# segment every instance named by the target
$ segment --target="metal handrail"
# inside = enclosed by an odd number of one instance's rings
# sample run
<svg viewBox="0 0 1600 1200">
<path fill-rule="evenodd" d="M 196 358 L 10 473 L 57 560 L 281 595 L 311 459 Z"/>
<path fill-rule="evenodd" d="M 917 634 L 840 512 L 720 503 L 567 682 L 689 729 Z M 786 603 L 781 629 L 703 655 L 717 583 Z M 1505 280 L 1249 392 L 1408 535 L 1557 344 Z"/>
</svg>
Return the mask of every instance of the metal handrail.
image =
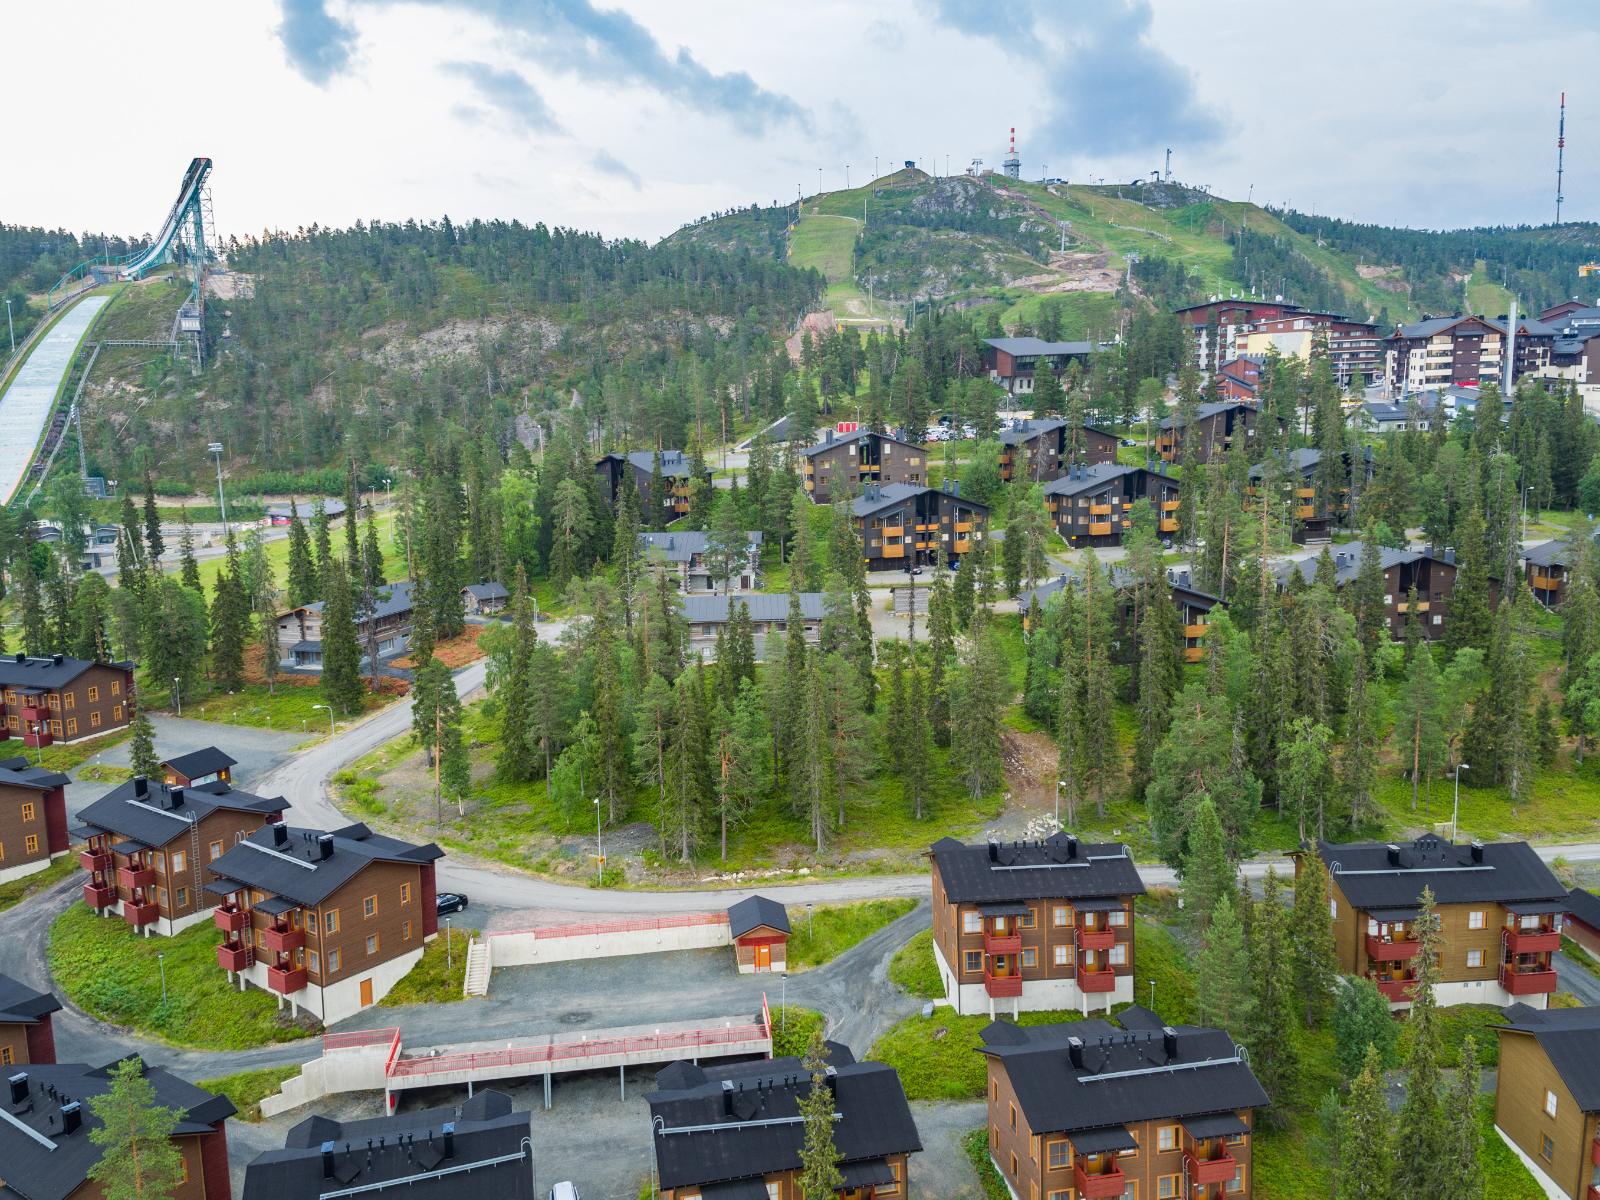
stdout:
<svg viewBox="0 0 1600 1200">
<path fill-rule="evenodd" d="M 762 1039 L 769 1037 L 767 1028 L 759 1023 L 700 1030 L 572 1042 L 554 1042 L 543 1045 L 405 1059 L 395 1061 L 389 1073 L 392 1078 L 411 1078 L 449 1072 L 482 1068 L 533 1065 L 639 1051 L 695 1048 Z"/>
</svg>

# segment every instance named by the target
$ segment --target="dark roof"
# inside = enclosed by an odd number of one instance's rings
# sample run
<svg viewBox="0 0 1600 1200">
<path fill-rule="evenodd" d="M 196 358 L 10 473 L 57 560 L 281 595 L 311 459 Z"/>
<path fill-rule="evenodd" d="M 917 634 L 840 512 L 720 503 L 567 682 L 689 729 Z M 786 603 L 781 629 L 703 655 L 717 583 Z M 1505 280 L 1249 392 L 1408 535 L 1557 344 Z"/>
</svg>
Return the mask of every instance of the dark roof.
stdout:
<svg viewBox="0 0 1600 1200">
<path fill-rule="evenodd" d="M 360 822 L 331 832 L 332 852 L 327 858 L 319 858 L 319 830 L 286 828 L 286 841 L 281 847 L 274 844 L 275 826 L 257 830 L 208 865 L 219 877 L 309 906 L 318 904 L 374 861 L 425 864 L 443 857 L 443 851 L 432 843 L 417 845 L 375 833 Z"/>
<path fill-rule="evenodd" d="M 959 505 L 987 513 L 990 506 L 951 492 L 940 493 L 940 489 L 922 485 L 905 483 L 887 483 L 879 485 L 870 485 L 868 490 L 852 499 L 852 513 L 858 517 L 865 517 L 882 510 L 902 503 L 925 493 L 943 494 Z"/>
<path fill-rule="evenodd" d="M 1050 603 L 1068 584 L 1078 579 L 1078 569 L 1070 566 L 1054 579 L 1022 592 L 1018 595 L 1019 613 L 1028 613 L 1036 601 L 1041 610 L 1047 609 Z M 1200 601 L 1210 601 L 1212 606 L 1222 602 L 1218 596 L 1202 591 L 1193 585 L 1189 568 L 1167 568 L 1166 582 L 1174 594 L 1180 593 Z M 1113 589 L 1120 591 L 1134 586 L 1137 582 L 1135 574 L 1122 563 L 1107 565 L 1105 574 Z"/>
<path fill-rule="evenodd" d="M 1042 419 L 1025 419 L 999 432 L 998 439 L 1002 444 L 1015 446 L 1065 428 L 1068 423 L 1062 418 L 1044 418 Z"/>
<path fill-rule="evenodd" d="M 503 585 L 495 581 L 465 585 L 462 590 L 478 601 L 509 598 L 509 593 Z"/>
<path fill-rule="evenodd" d="M 31 763 L 23 755 L 0 759 L 0 786 L 22 787 L 40 791 L 49 791 L 72 782 L 67 775 L 47 770 Z"/>
<path fill-rule="evenodd" d="M 1586 889 L 1574 887 L 1569 891 L 1567 899 L 1567 910 L 1572 917 L 1593 929 L 1600 931 L 1600 896 Z"/>
<path fill-rule="evenodd" d="M 1409 844 L 1394 846 L 1377 842 L 1343 843 L 1319 842 L 1316 848 L 1351 905 L 1360 910 L 1401 908 L 1418 903 L 1424 886 L 1431 889 L 1438 904 L 1564 900 L 1567 891 L 1526 841 L 1482 844 L 1482 862 L 1474 861 L 1475 846 L 1457 845 L 1431 834 L 1425 834 Z"/>
<path fill-rule="evenodd" d="M 237 765 L 237 761 L 216 746 L 208 746 L 164 761 L 161 765 L 187 778 L 192 779 L 219 772 Z"/>
<path fill-rule="evenodd" d="M 1251 411 L 1259 411 L 1256 404 L 1239 401 L 1219 401 L 1199 404 L 1195 414 L 1196 420 L 1202 420 L 1222 412 L 1233 409 L 1247 409 Z M 1183 424 L 1180 413 L 1175 413 L 1161 420 L 1159 427 L 1163 429 L 1181 428 Z"/>
<path fill-rule="evenodd" d="M 0 974 L 0 1024 L 31 1024 L 52 1013 L 61 1010 L 62 1004 L 52 993 L 39 992 L 9 976 Z"/>
<path fill-rule="evenodd" d="M 731 935 L 737 938 L 758 927 L 764 926 L 785 933 L 791 930 L 784 904 L 757 894 L 738 902 L 727 909 Z"/>
<path fill-rule="evenodd" d="M 1583 1112 L 1600 1112 L 1600 1007 L 1537 1010 L 1519 1002 L 1504 1010 L 1503 1015 L 1510 1030 L 1533 1035 Z"/>
<path fill-rule="evenodd" d="M 310 520 L 315 517 L 318 507 L 322 509 L 324 516 L 330 519 L 344 515 L 348 506 L 343 499 L 329 498 L 318 501 L 296 501 L 292 504 L 280 503 L 269 505 L 266 510 L 269 517 L 291 517 L 291 510 L 303 520 Z"/>
<path fill-rule="evenodd" d="M 642 551 L 659 553 L 667 562 L 690 562 L 694 555 L 705 553 L 710 534 L 704 531 L 672 531 L 668 532 L 643 532 L 638 535 L 638 543 Z M 763 540 L 762 531 L 745 531 L 748 544 L 759 546 Z"/>
<path fill-rule="evenodd" d="M 683 450 L 661 450 L 660 454 L 661 460 L 661 472 L 664 477 L 686 477 L 689 473 L 689 459 Z M 624 455 L 615 452 L 605 455 L 599 461 L 626 461 L 647 474 L 654 473 L 655 451 L 632 451 Z"/>
<path fill-rule="evenodd" d="M 1327 550 L 1335 565 L 1336 586 L 1342 586 L 1357 578 L 1364 553 L 1364 543 L 1353 542 Z M 1386 571 L 1394 566 L 1427 559 L 1447 565 L 1454 565 L 1453 550 L 1438 555 L 1427 550 L 1398 549 L 1390 547 L 1380 547 L 1380 569 Z M 1293 574 L 1298 571 L 1308 583 L 1314 581 L 1320 554 L 1296 560 L 1284 560 L 1273 563 L 1271 568 L 1278 585 L 1286 585 Z"/>
<path fill-rule="evenodd" d="M 410 612 L 413 608 L 412 597 L 413 582 L 409 580 L 399 580 L 381 586 L 376 589 L 376 603 L 371 614 L 373 619 L 382 619 L 393 615 Z M 315 601 L 302 606 L 306 610 L 320 612 L 324 606 L 324 601 Z M 365 619 L 366 614 L 358 612 L 358 619 Z"/>
<path fill-rule="evenodd" d="M 30 1200 L 62 1200 L 84 1184 L 91 1167 L 101 1159 L 101 1150 L 90 1141 L 90 1131 L 99 1125 L 88 1100 L 108 1090 L 112 1063 L 94 1069 L 85 1064 L 30 1064 L 21 1069 L 27 1076 L 28 1099 L 20 1106 L 11 1106 L 9 1089 L 0 1093 L 0 1104 L 7 1119 L 0 1119 L 0 1169 L 3 1173 L 0 1196 L 20 1196 Z M 237 1112 L 227 1097 L 206 1092 L 160 1068 L 142 1064 L 144 1075 L 154 1088 L 156 1103 L 179 1111 L 177 1135 L 213 1134 L 212 1126 Z M 70 1135 L 63 1132 L 62 1104 L 78 1101 L 83 1125 Z"/>
<path fill-rule="evenodd" d="M 1227 1031 L 1194 1026 L 1117 1028 L 1096 1019 L 1029 1028 L 1020 1039 L 1008 1022 L 996 1022 L 983 1031 L 981 1052 L 1000 1061 L 1034 1134 L 1083 1133 L 1086 1145 L 1121 1137 L 1127 1125 L 1153 1119 L 1178 1119 L 1223 1115 L 1268 1104 L 1268 1098 Z M 1077 1040 L 1081 1066 L 1073 1065 L 1073 1039 Z"/>
<path fill-rule="evenodd" d="M 718 594 L 699 594 L 678 596 L 678 605 L 685 620 L 691 624 L 714 624 L 727 622 L 740 604 L 746 605 L 752 622 L 766 622 L 786 620 L 789 614 L 789 597 L 787 593 L 740 593 L 729 596 Z M 803 592 L 799 594 L 802 619 L 819 621 L 824 617 L 825 595 L 819 592 Z"/>
<path fill-rule="evenodd" d="M 1282 457 L 1280 465 L 1288 472 L 1304 476 L 1314 472 L 1321 460 L 1321 450 L 1314 448 L 1302 448 L 1289 451 L 1287 455 Z M 1249 467 L 1248 477 L 1253 480 L 1262 478 L 1265 468 L 1265 463 L 1258 463 Z M 1374 457 L 1371 446 L 1363 448 L 1363 456 L 1370 470 Z M 1350 457 L 1346 453 L 1343 460 L 1348 463 Z"/>
<path fill-rule="evenodd" d="M 1143 467 L 1112 463 L 1078 466 L 1066 475 L 1049 481 L 1042 490 L 1048 495 L 1072 496 L 1080 493 L 1098 491 L 1129 475 L 1143 473 L 1157 477 L 1176 486 L 1180 485 L 1178 479 Z"/>
<path fill-rule="evenodd" d="M 222 780 L 186 787 L 169 787 L 161 781 L 129 779 L 83 809 L 78 818 L 82 825 L 127 838 L 149 847 L 158 847 L 189 834 L 192 820 L 201 821 L 218 809 L 266 815 L 280 813 L 291 806 L 283 796 L 267 798 L 236 789 Z M 146 794 L 138 794 L 142 782 Z M 209 865 L 216 867 L 222 858 Z"/>
<path fill-rule="evenodd" d="M 0 686 L 23 688 L 58 688 L 68 685 L 92 667 L 99 666 L 132 672 L 134 663 L 128 662 L 104 662 L 74 658 L 62 655 L 40 656 L 28 656 L 18 653 L 0 656 Z"/>
<path fill-rule="evenodd" d="M 1572 561 L 1573 546 L 1570 539 L 1563 538 L 1548 541 L 1532 547 L 1524 552 L 1523 557 L 1527 563 L 1538 566 L 1568 566 Z"/>
<path fill-rule="evenodd" d="M 800 450 L 800 455 L 809 457 L 824 451 L 856 441 L 874 437 L 884 441 L 888 441 L 919 450 L 924 448 L 888 433 L 863 428 L 847 433 L 834 433 L 831 437 L 825 436 L 823 441 Z"/>
<path fill-rule="evenodd" d="M 653 1124 L 661 1119 L 653 1134 L 662 1189 L 750 1179 L 799 1168 L 805 1126 L 798 1118 L 798 1101 L 812 1085 L 800 1059 L 790 1057 L 713 1067 L 676 1063 L 657 1076 L 658 1090 L 647 1096 Z M 838 1120 L 833 1127 L 842 1170 L 891 1155 L 919 1151 L 922 1146 L 898 1076 L 892 1067 L 874 1062 L 855 1063 L 845 1048 L 831 1044 L 829 1054 Z M 693 1132 L 676 1132 L 706 1126 Z"/>
<path fill-rule="evenodd" d="M 1014 356 L 1041 355 L 1088 355 L 1094 350 L 1093 343 L 1087 341 L 1053 342 L 1030 336 L 986 339 L 984 344 Z"/>
<path fill-rule="evenodd" d="M 967 845 L 946 836 L 931 846 L 934 869 L 940 876 L 947 899 L 958 904 L 1014 900 L 1113 897 L 1144 894 L 1145 888 L 1127 848 L 1119 843 L 1084 843 L 1062 832 L 1042 841 Z"/>
<path fill-rule="evenodd" d="M 485 1089 L 456 1107 L 434 1108 L 395 1116 L 343 1121 L 313 1115 L 290 1129 L 283 1149 L 261 1153 L 246 1167 L 243 1200 L 314 1200 L 328 1191 L 362 1187 L 378 1197 L 389 1191 L 408 1200 L 454 1200 L 468 1194 L 487 1200 L 534 1200 L 532 1177 L 522 1144 L 530 1135 L 530 1113 L 512 1111 L 512 1100 L 501 1092 Z M 322 1151 L 326 1144 L 333 1157 L 333 1178 L 324 1178 Z M 444 1158 L 443 1128 L 452 1124 L 452 1157 Z M 508 1162 L 488 1162 L 512 1155 Z"/>
</svg>

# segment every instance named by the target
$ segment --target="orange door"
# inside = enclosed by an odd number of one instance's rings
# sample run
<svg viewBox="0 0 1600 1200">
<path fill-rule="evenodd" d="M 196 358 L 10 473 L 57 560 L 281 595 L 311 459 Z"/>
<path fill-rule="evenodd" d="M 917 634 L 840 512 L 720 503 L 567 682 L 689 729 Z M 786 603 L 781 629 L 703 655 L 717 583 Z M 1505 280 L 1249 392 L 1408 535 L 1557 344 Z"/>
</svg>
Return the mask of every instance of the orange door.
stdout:
<svg viewBox="0 0 1600 1200">
<path fill-rule="evenodd" d="M 754 965 L 757 971 L 769 971 L 771 966 L 770 957 L 770 944 L 760 944 L 754 947 L 755 955 Z"/>
<path fill-rule="evenodd" d="M 373 1002 L 373 990 L 371 978 L 367 978 L 360 981 L 359 989 L 360 1003 L 362 1007 L 372 1006 Z"/>
</svg>

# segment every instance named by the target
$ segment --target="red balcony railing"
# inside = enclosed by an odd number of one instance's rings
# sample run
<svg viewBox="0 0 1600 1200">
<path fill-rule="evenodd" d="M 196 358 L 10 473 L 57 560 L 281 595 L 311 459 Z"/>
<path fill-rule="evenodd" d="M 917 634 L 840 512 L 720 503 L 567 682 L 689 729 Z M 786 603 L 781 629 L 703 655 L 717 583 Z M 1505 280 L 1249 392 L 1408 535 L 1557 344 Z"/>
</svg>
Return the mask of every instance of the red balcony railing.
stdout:
<svg viewBox="0 0 1600 1200">
<path fill-rule="evenodd" d="M 984 935 L 984 944 L 986 952 L 993 954 L 1019 954 L 1021 950 L 1021 933 L 1014 929 L 1008 933 L 996 933 L 986 929 Z"/>
<path fill-rule="evenodd" d="M 1077 944 L 1080 950 L 1108 951 L 1115 943 L 1116 937 L 1114 929 L 1090 929 L 1080 926 L 1076 930 Z"/>
<path fill-rule="evenodd" d="M 236 934 L 245 928 L 248 923 L 249 917 L 247 912 L 232 906 L 221 906 L 214 910 L 213 919 L 216 926 L 226 934 Z"/>
<path fill-rule="evenodd" d="M 985 971 L 984 984 L 988 995 L 995 998 L 1016 997 L 1022 994 L 1023 980 L 1021 974 L 995 975 Z"/>
<path fill-rule="evenodd" d="M 155 921 L 159 915 L 158 906 L 153 902 L 140 902 L 126 901 L 123 906 L 123 915 L 128 924 L 136 929 Z"/>
<path fill-rule="evenodd" d="M 1501 967 L 1500 978 L 1501 986 L 1510 994 L 1516 996 L 1553 993 L 1556 989 L 1557 979 L 1555 971 L 1544 967 L 1520 970 L 1508 964 Z"/>
<path fill-rule="evenodd" d="M 1077 973 L 1078 985 L 1082 991 L 1090 993 L 1105 993 L 1115 990 L 1117 976 L 1113 970 L 1090 970 L 1080 967 Z"/>
<path fill-rule="evenodd" d="M 307 973 L 305 968 L 289 968 L 270 965 L 267 970 L 268 988 L 283 995 L 298 991 L 306 985 Z"/>
<path fill-rule="evenodd" d="M 1591 1146 L 1591 1161 L 1594 1166 L 1600 1167 L 1600 1135 L 1597 1135 Z"/>
<path fill-rule="evenodd" d="M 305 946 L 305 930 L 273 927 L 262 930 L 262 943 L 265 949 L 274 953 L 286 953 Z"/>
<path fill-rule="evenodd" d="M 80 866 L 87 872 L 94 874 L 99 874 L 110 870 L 112 863 L 112 857 L 109 852 L 98 852 L 86 850 L 80 852 Z"/>
<path fill-rule="evenodd" d="M 119 886 L 130 891 L 154 886 L 156 877 L 153 867 L 119 867 L 117 874 Z"/>
<path fill-rule="evenodd" d="M 1375 978 L 1371 980 L 1383 996 L 1391 1002 L 1406 1002 L 1413 999 L 1412 993 L 1415 983 L 1415 978 L 1409 978 L 1394 980 L 1387 980 Z"/>
<path fill-rule="evenodd" d="M 46 721 L 50 719 L 49 709 L 43 704 L 37 705 L 25 704 L 20 707 L 19 714 L 23 720 L 35 722 L 40 721 Z"/>
<path fill-rule="evenodd" d="M 1095 1173 L 1086 1172 L 1081 1162 L 1073 1167 L 1074 1185 L 1078 1196 L 1088 1200 L 1110 1200 L 1123 1195 L 1126 1188 L 1126 1176 L 1114 1162 L 1109 1170 Z"/>
<path fill-rule="evenodd" d="M 1415 957 L 1420 951 L 1420 939 L 1409 937 L 1387 940 L 1378 935 L 1368 934 L 1366 941 L 1368 956 L 1374 961 L 1405 961 Z"/>
<path fill-rule="evenodd" d="M 1225 1150 L 1210 1159 L 1197 1157 L 1193 1150 L 1185 1150 L 1185 1157 L 1188 1175 L 1192 1184 L 1209 1185 L 1230 1182 L 1238 1171 L 1237 1161 Z"/>
<path fill-rule="evenodd" d="M 1585 1200 L 1600 1200 L 1600 1185 L 1592 1185 L 1585 1190 Z"/>
<path fill-rule="evenodd" d="M 49 747 L 53 742 L 53 738 L 48 729 L 40 728 L 36 729 L 30 728 L 23 733 L 23 741 L 26 746 L 34 748 Z"/>
<path fill-rule="evenodd" d="M 109 907 L 117 901 L 117 891 L 111 884 L 98 884 L 90 882 L 83 885 L 83 897 L 86 904 L 95 909 L 103 909 Z"/>
<path fill-rule="evenodd" d="M 250 965 L 251 957 L 250 948 L 244 945 L 232 945 L 225 943 L 217 945 L 217 960 L 220 967 L 228 972 L 240 972 Z"/>
<path fill-rule="evenodd" d="M 1512 954 L 1534 954 L 1554 952 L 1560 949 L 1560 932 L 1554 929 L 1546 930 L 1532 930 L 1506 929 L 1503 936 L 1506 949 Z"/>
</svg>

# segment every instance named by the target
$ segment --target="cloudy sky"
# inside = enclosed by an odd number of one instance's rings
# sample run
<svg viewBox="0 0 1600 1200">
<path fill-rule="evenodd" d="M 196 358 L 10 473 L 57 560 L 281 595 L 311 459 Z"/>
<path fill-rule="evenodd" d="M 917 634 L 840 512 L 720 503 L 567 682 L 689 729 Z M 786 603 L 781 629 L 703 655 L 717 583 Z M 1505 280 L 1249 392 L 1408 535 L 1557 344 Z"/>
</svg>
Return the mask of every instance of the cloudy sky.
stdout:
<svg viewBox="0 0 1600 1200">
<path fill-rule="evenodd" d="M 655 238 L 706 212 L 817 191 L 860 182 L 908 157 L 939 173 L 1004 157 L 1006 129 L 1015 126 L 1026 175 L 1108 180 L 1149 173 L 1172 146 L 1174 176 L 1224 194 L 1385 223 L 1432 227 L 1549 221 L 1553 203 L 1557 94 L 1568 90 L 1567 217 L 1600 219 L 1600 7 L 1543 0 L 1476 0 L 1398 5 L 1382 0 L 1281 4 L 1176 0 L 562 0 L 59 0 L 7 9 L 7 95 L 30 99 L 7 132 L 0 182 L 0 222 L 146 233 L 159 223 L 190 157 L 211 155 L 216 221 L 225 234 L 372 219 L 505 217 Z M 71 69 L 58 51 L 66 37 L 106 49 Z"/>
</svg>

